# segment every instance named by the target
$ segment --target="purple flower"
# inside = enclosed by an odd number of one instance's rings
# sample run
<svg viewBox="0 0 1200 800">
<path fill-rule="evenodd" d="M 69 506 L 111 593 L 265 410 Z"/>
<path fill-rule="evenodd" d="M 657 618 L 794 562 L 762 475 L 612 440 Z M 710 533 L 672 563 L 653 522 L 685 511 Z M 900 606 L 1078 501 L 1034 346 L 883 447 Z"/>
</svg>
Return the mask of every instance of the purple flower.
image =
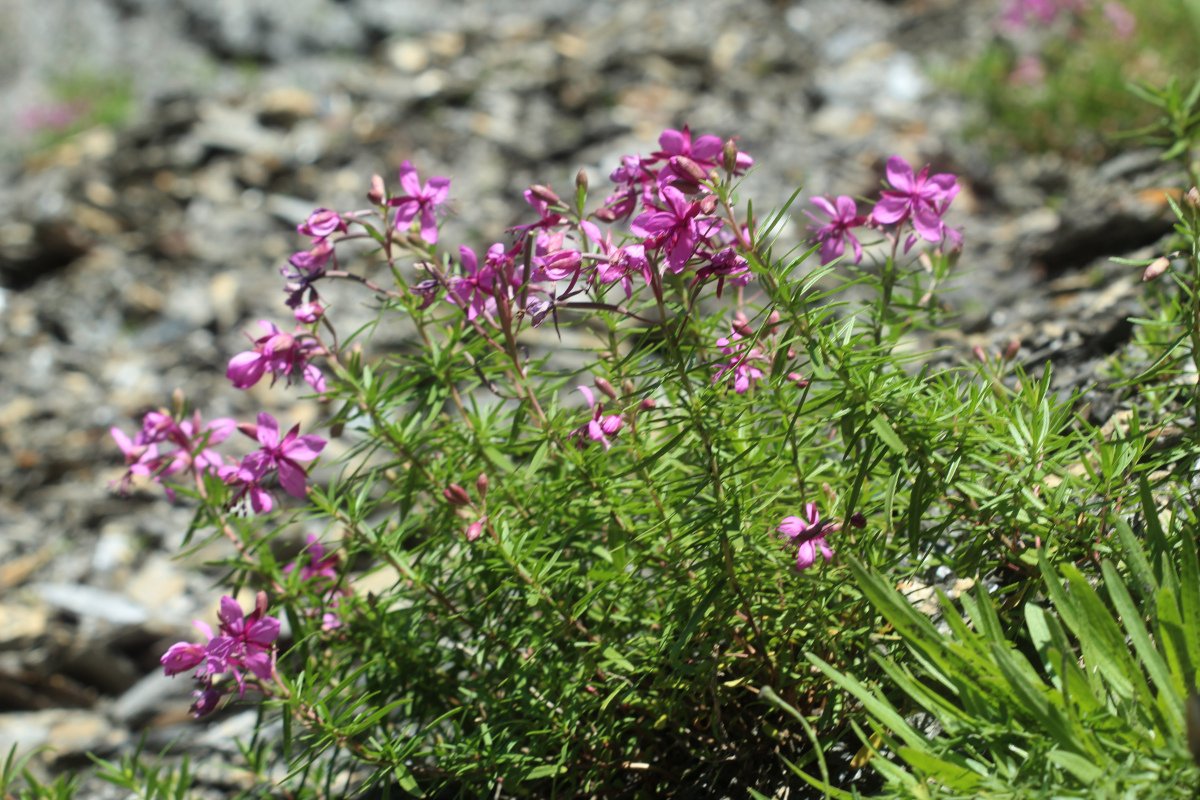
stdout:
<svg viewBox="0 0 1200 800">
<path fill-rule="evenodd" d="M 244 457 L 239 464 L 223 467 L 218 474 L 228 484 L 237 488 L 230 504 L 236 505 L 247 499 L 254 513 L 266 513 L 272 510 L 274 501 L 266 486 L 268 478 L 273 474 L 277 475 L 279 483 L 289 495 L 303 499 L 307 493 L 307 472 L 299 463 L 314 460 L 327 442 L 317 435 L 298 436 L 299 425 L 293 427 L 281 440 L 277 421 L 269 414 L 259 413 L 257 425 L 248 425 L 238 429 L 260 442 L 260 449 Z"/>
<path fill-rule="evenodd" d="M 891 189 L 883 191 L 871 214 L 872 221 L 882 226 L 911 220 L 915 234 L 929 242 L 937 242 L 947 235 L 960 242 L 957 232 L 947 228 L 942 220 L 942 216 L 946 211 L 959 190 L 955 176 L 947 173 L 929 175 L 928 165 L 915 175 L 910 164 L 899 156 L 892 156 L 887 162 L 887 174 Z M 906 251 L 915 240 L 915 236 L 910 236 L 905 247 Z"/>
<path fill-rule="evenodd" d="M 125 475 L 118 482 L 118 491 L 128 491 L 132 478 L 138 476 L 161 482 L 163 477 L 181 474 L 199 475 L 220 470 L 224 464 L 223 458 L 211 447 L 227 439 L 236 426 L 236 422 L 228 418 L 219 418 L 205 424 L 198 413 L 178 421 L 163 411 L 151 411 L 143 417 L 142 428 L 132 439 L 115 426 L 110 432 L 124 456 L 127 468 Z M 170 487 L 164 486 L 168 496 L 173 498 L 174 494 Z"/>
<path fill-rule="evenodd" d="M 325 379 L 319 369 L 308 361 L 312 354 L 320 352 L 321 348 L 313 338 L 300 331 L 300 336 L 285 333 L 268 320 L 261 320 L 259 324 L 268 334 L 254 341 L 254 349 L 234 356 L 228 364 L 226 375 L 235 388 L 244 389 L 256 384 L 268 370 L 272 375 L 272 383 L 283 375 L 290 386 L 293 377 L 298 374 L 318 393 L 324 393 L 326 389 Z"/>
<path fill-rule="evenodd" d="M 812 229 L 812 240 L 820 244 L 820 256 L 822 265 L 827 264 L 843 255 L 846 242 L 850 243 L 854 254 L 853 263 L 858 264 L 862 258 L 862 246 L 851 230 L 866 224 L 867 218 L 858 214 L 857 206 L 853 198 L 841 194 L 832 203 L 824 197 L 815 197 L 810 201 L 829 217 L 829 222 L 824 222 L 810 212 L 803 212 L 820 226 Z"/>
<path fill-rule="evenodd" d="M 298 232 L 316 240 L 323 239 L 336 232 L 343 232 L 347 231 L 347 225 L 337 212 L 324 208 L 320 208 L 313 211 L 304 223 L 300 224 L 297 228 Z"/>
<path fill-rule="evenodd" d="M 605 404 L 597 402 L 594 394 L 589 387 L 581 385 L 576 388 L 582 393 L 593 413 L 592 418 L 588 423 L 572 432 L 571 436 L 580 439 L 581 444 L 584 436 L 593 441 L 601 442 L 605 450 L 610 449 L 611 444 L 608 437 L 615 436 L 623 426 L 623 418 L 618 414 L 607 415 L 603 414 Z"/>
<path fill-rule="evenodd" d="M 714 384 L 721 380 L 727 373 L 732 377 L 735 393 L 744 394 L 755 382 L 763 377 L 764 373 L 755 363 L 767 365 L 768 359 L 759 347 L 747 348 L 740 333 L 733 332 L 730 338 L 722 337 L 715 341 L 722 353 L 730 357 L 728 361 L 719 365 L 712 379 Z"/>
<path fill-rule="evenodd" d="M 818 551 L 828 563 L 834 556 L 826 540 L 826 535 L 834 530 L 833 526 L 821 520 L 815 503 L 806 503 L 805 508 L 805 518 L 794 516 L 786 516 L 776 530 L 789 538 L 791 544 L 797 545 L 797 570 L 803 571 L 814 565 Z"/>
<path fill-rule="evenodd" d="M 267 601 L 265 593 L 258 592 L 253 612 L 246 616 L 237 601 L 227 596 L 221 597 L 218 615 L 219 631 L 215 636 L 210 626 L 198 620 L 193 625 L 203 633 L 208 641 L 205 645 L 183 642 L 172 645 L 160 660 L 166 675 L 173 676 L 190 669 L 197 684 L 192 712 L 198 718 L 213 711 L 225 693 L 215 682 L 216 677 L 227 673 L 233 677 L 240 697 L 245 695 L 247 671 L 261 682 L 269 681 L 275 671 L 274 642 L 281 630 L 278 618 L 266 615 Z"/>
<path fill-rule="evenodd" d="M 511 271 L 512 259 L 501 243 L 494 243 L 488 250 L 482 266 L 475 252 L 468 246 L 460 246 L 460 263 L 463 275 L 450 278 L 447 299 L 465 310 L 469 321 L 481 315 L 491 318 L 498 307 L 495 292 L 497 284 L 503 285 L 506 277 Z"/>
<path fill-rule="evenodd" d="M 635 235 L 644 237 L 644 244 L 647 249 L 665 251 L 668 265 L 675 274 L 683 271 L 688 261 L 707 237 L 715 233 L 721 224 L 720 220 L 702 216 L 702 203 L 689 201 L 683 193 L 673 186 L 663 186 L 659 192 L 666 207 L 645 212 L 634 219 L 630 228 Z"/>
<path fill-rule="evenodd" d="M 328 583 L 336 583 L 338 579 L 338 574 L 337 570 L 340 560 L 338 553 L 327 554 L 324 546 L 314 534 L 308 534 L 306 538 L 307 543 L 304 549 L 304 560 L 302 566 L 299 558 L 285 566 L 283 573 L 288 574 L 299 568 L 301 581 L 321 584 Z"/>
<path fill-rule="evenodd" d="M 437 244 L 438 234 L 435 210 L 448 199 L 450 179 L 445 177 L 432 177 L 425 185 L 421 185 L 417 172 L 408 160 L 404 160 L 399 170 L 399 180 L 401 185 L 408 194 L 390 199 L 387 203 L 396 209 L 395 226 L 398 230 L 406 230 L 419 215 L 421 237 L 429 244 Z"/>
<path fill-rule="evenodd" d="M 302 498 L 306 497 L 307 471 L 298 463 L 315 460 L 327 442 L 317 435 L 298 436 L 299 425 L 294 426 L 280 440 L 278 424 L 274 417 L 264 412 L 258 415 L 255 437 L 261 445 L 260 449 L 246 457 L 242 463 L 250 462 L 250 468 L 260 475 L 272 469 L 277 470 L 280 484 L 291 496 Z"/>
</svg>

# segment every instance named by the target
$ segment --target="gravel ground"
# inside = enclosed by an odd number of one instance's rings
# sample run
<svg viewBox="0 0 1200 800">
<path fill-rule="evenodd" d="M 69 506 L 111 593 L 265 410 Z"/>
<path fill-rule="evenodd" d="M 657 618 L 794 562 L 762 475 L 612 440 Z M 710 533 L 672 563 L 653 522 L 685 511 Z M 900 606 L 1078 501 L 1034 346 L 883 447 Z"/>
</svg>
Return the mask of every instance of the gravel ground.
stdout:
<svg viewBox="0 0 1200 800">
<path fill-rule="evenodd" d="M 994 165 L 958 136 L 968 110 L 926 76 L 986 43 L 997 4 L 956 0 L 653 3 L 528 0 L 375 3 L 364 0 L 0 0 L 0 271 L 0 750 L 52 745 L 35 763 L 48 770 L 76 769 L 86 751 L 121 753 L 146 732 L 152 749 L 181 736 L 198 759 L 218 764 L 253 719 L 235 712 L 200 726 L 188 720 L 189 684 L 162 678 L 156 660 L 169 643 L 190 635 L 190 620 L 212 614 L 214 575 L 197 567 L 214 549 L 175 561 L 190 512 L 149 493 L 122 500 L 109 490 L 123 470 L 108 427 L 134 428 L 145 410 L 166 404 L 178 388 L 212 415 L 247 417 L 262 407 L 295 421 L 314 417 L 318 409 L 280 391 L 236 392 L 224 378 L 224 365 L 259 319 L 281 319 L 279 265 L 299 244 L 293 228 L 313 207 L 358 208 L 371 173 L 391 174 L 408 157 L 426 174 L 451 175 L 456 202 L 444 239 L 485 245 L 522 214 L 521 191 L 535 181 L 566 188 L 581 165 L 598 185 L 624 152 L 648 152 L 665 126 L 732 135 L 763 165 L 745 185 L 759 208 L 777 207 L 802 182 L 807 193 L 871 194 L 891 153 L 960 174 L 964 188 L 951 216 L 967 240 L 955 297 L 965 323 L 940 341 L 965 354 L 976 344 L 996 351 L 1015 335 L 1029 364 L 1055 359 L 1061 392 L 1090 382 L 1099 361 L 1128 338 L 1127 316 L 1137 310 L 1136 273 L 1105 264 L 1110 255 L 1141 255 L 1170 228 L 1154 154 L 1136 153 L 1086 168 L 1037 157 Z M 94 125 L 57 144 L 45 141 L 57 125 L 124 104 L 119 126 Z M 83 81 L 85 95 L 63 103 L 62 86 Z M 226 773 L 207 778 L 214 797 L 228 790 Z"/>
</svg>

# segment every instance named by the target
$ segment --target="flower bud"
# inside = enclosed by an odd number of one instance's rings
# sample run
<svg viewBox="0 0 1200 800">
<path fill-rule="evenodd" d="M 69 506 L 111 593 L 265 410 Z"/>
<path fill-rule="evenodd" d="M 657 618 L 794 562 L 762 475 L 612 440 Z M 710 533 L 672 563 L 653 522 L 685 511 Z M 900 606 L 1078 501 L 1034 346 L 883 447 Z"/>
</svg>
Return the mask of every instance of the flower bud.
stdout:
<svg viewBox="0 0 1200 800">
<path fill-rule="evenodd" d="M 850 517 L 848 521 L 851 526 L 857 529 L 863 529 L 866 525 L 866 517 L 860 512 L 855 512 Z"/>
<path fill-rule="evenodd" d="M 536 197 L 552 205 L 562 205 L 561 198 L 547 186 L 535 184 L 530 187 L 530 192 Z"/>
<path fill-rule="evenodd" d="M 985 364 L 988 362 L 988 358 L 983 348 L 979 345 L 975 345 L 972 349 L 972 353 L 979 362 Z"/>
<path fill-rule="evenodd" d="M 724 143 L 723 150 L 723 166 L 727 173 L 735 173 L 738 169 L 738 150 L 733 139 L 729 139 Z"/>
<path fill-rule="evenodd" d="M 466 539 L 470 542 L 476 541 L 481 536 L 488 517 L 485 516 L 468 526 L 465 532 Z"/>
<path fill-rule="evenodd" d="M 713 213 L 718 203 L 718 199 L 715 195 L 709 194 L 703 197 L 699 202 L 700 212 L 706 215 Z"/>
<path fill-rule="evenodd" d="M 797 388 L 801 389 L 805 388 L 809 385 L 809 381 L 803 377 L 799 372 L 790 372 L 787 376 L 788 380 L 792 382 Z"/>
<path fill-rule="evenodd" d="M 617 400 L 618 396 L 613 386 L 605 379 L 601 377 L 594 377 L 594 384 L 597 389 L 613 400 Z"/>
<path fill-rule="evenodd" d="M 297 322 L 311 324 L 317 322 L 323 315 L 325 310 L 322 304 L 318 300 L 298 305 L 294 310 L 294 316 Z"/>
<path fill-rule="evenodd" d="M 1165 256 L 1160 256 L 1148 265 L 1145 269 L 1142 275 L 1142 281 L 1145 282 L 1155 280 L 1167 271 L 1171 265 L 1170 259 Z"/>
<path fill-rule="evenodd" d="M 657 405 L 655 400 L 649 396 L 642 399 L 639 404 L 640 410 L 647 411 L 655 409 Z"/>
<path fill-rule="evenodd" d="M 636 388 L 632 380 L 627 378 L 623 383 L 622 386 L 625 395 L 632 395 Z"/>
<path fill-rule="evenodd" d="M 1184 200 L 1186 204 L 1195 209 L 1200 209 L 1200 188 L 1193 186 L 1184 194 Z"/>
<path fill-rule="evenodd" d="M 585 170 L 581 168 L 577 173 L 575 180 L 575 184 L 577 191 L 585 193 L 587 192 L 589 183 L 587 174 Z"/>
<path fill-rule="evenodd" d="M 1013 338 L 1007 344 L 1002 354 L 1002 360 L 1006 362 L 1011 361 L 1016 357 L 1021 347 L 1021 343 L 1019 339 Z"/>
<path fill-rule="evenodd" d="M 481 499 L 486 499 L 489 486 L 489 480 L 486 473 L 480 473 L 476 480 L 475 486 Z"/>
<path fill-rule="evenodd" d="M 695 184 L 700 184 L 707 180 L 708 176 L 700 166 L 694 161 L 686 156 L 672 156 L 668 162 L 673 169 L 675 173 L 683 177 L 689 182 Z"/>
<path fill-rule="evenodd" d="M 385 202 L 386 198 L 386 189 L 383 178 L 380 175 L 376 174 L 371 177 L 367 197 L 369 201 L 377 205 Z"/>
<path fill-rule="evenodd" d="M 452 483 L 443 490 L 443 495 L 447 502 L 454 506 L 466 506 L 471 505 L 471 500 L 468 494 L 464 488 L 457 484 Z"/>
<path fill-rule="evenodd" d="M 733 330 L 741 336 L 749 338 L 753 336 L 754 332 L 748 319 L 743 312 L 739 311 L 735 313 L 732 325 Z"/>
</svg>

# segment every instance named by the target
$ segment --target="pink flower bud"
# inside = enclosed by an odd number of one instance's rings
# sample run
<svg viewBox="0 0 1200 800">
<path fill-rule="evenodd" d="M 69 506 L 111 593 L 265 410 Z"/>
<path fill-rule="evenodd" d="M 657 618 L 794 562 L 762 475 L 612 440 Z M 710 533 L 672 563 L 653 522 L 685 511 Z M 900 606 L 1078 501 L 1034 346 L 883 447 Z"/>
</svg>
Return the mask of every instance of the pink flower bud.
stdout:
<svg viewBox="0 0 1200 800">
<path fill-rule="evenodd" d="M 369 189 L 367 196 L 371 203 L 380 204 L 385 203 L 386 197 L 386 188 L 382 177 L 376 174 L 371 176 Z"/>
<path fill-rule="evenodd" d="M 644 397 L 639 404 L 639 408 L 644 411 L 653 410 L 657 405 L 655 400 L 651 397 Z"/>
<path fill-rule="evenodd" d="M 552 205 L 561 205 L 563 200 L 552 190 L 545 185 L 535 184 L 530 187 L 530 192 L 536 197 Z"/>
<path fill-rule="evenodd" d="M 715 195 L 709 194 L 702 198 L 699 202 L 700 212 L 706 215 L 712 214 L 718 203 L 718 199 Z"/>
<path fill-rule="evenodd" d="M 487 520 L 486 516 L 468 526 L 465 532 L 466 539 L 470 542 L 476 541 L 481 536 Z"/>
<path fill-rule="evenodd" d="M 708 177 L 704 170 L 694 161 L 686 156 L 672 156 L 668 162 L 675 172 L 689 181 L 695 184 L 703 183 Z"/>
<path fill-rule="evenodd" d="M 789 372 L 787 377 L 796 387 L 801 389 L 805 388 L 809 385 L 809 381 L 803 377 L 799 372 Z"/>
<path fill-rule="evenodd" d="M 735 314 L 732 325 L 733 331 L 739 335 L 748 338 L 753 337 L 754 331 L 750 324 L 749 319 L 740 311 Z"/>
<path fill-rule="evenodd" d="M 1193 186 L 1185 193 L 1184 198 L 1185 203 L 1193 208 L 1200 208 L 1200 188 Z"/>
<path fill-rule="evenodd" d="M 1142 275 L 1142 281 L 1145 282 L 1155 280 L 1167 271 L 1171 265 L 1170 259 L 1165 256 L 1160 256 L 1148 265 L 1145 269 Z"/>
<path fill-rule="evenodd" d="M 465 489 L 458 484 L 452 483 L 443 490 L 443 495 L 447 502 L 455 506 L 464 506 L 471 505 L 471 500 Z"/>
<path fill-rule="evenodd" d="M 297 322 L 311 324 L 317 322 L 323 315 L 325 310 L 322 304 L 317 301 L 301 304 L 294 309 L 294 316 Z"/>
<path fill-rule="evenodd" d="M 575 180 L 575 184 L 577 191 L 587 192 L 588 188 L 588 177 L 586 172 L 584 169 L 580 169 L 577 173 Z"/>
<path fill-rule="evenodd" d="M 1005 362 L 1012 361 L 1017 355 L 1021 347 L 1021 343 L 1019 339 L 1013 338 L 1008 343 L 1003 351 L 1002 358 Z"/>
<path fill-rule="evenodd" d="M 613 386 L 605 379 L 601 377 L 594 377 L 594 386 L 612 400 L 617 400 L 618 396 Z"/>
<path fill-rule="evenodd" d="M 480 473 L 476 480 L 475 486 L 481 499 L 486 499 L 489 486 L 489 480 L 486 473 Z"/>
<path fill-rule="evenodd" d="M 975 358 L 981 363 L 986 364 L 988 360 L 987 355 L 981 346 L 976 345 L 972 348 L 972 352 Z"/>
</svg>

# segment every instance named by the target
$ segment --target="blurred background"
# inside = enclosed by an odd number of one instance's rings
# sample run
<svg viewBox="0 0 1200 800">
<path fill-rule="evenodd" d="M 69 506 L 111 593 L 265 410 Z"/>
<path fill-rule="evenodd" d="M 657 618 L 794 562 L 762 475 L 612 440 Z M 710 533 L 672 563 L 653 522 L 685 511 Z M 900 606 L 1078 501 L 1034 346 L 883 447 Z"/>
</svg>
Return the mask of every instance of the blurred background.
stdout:
<svg viewBox="0 0 1200 800">
<path fill-rule="evenodd" d="M 289 423 L 316 420 L 322 409 L 281 386 L 236 392 L 223 375 L 261 318 L 287 324 L 279 268 L 304 243 L 294 230 L 313 208 L 360 209 L 372 173 L 393 182 L 399 162 L 409 158 L 423 175 L 451 176 L 452 202 L 442 241 L 482 249 L 529 215 L 520 193 L 533 182 L 567 190 L 582 167 L 598 197 L 623 153 L 649 153 L 667 126 L 735 138 L 759 163 L 741 192 L 766 214 L 803 185 L 789 237 L 804 237 L 808 199 L 817 194 L 873 195 L 890 154 L 957 174 L 963 189 L 949 218 L 966 240 L 954 301 L 963 323 L 936 343 L 959 355 L 1020 339 L 1023 361 L 1055 360 L 1059 391 L 1085 385 L 1129 334 L 1124 319 L 1137 311 L 1136 271 L 1107 262 L 1110 255 L 1147 256 L 1171 226 L 1163 195 L 1174 174 L 1144 142 L 1111 137 L 1154 115 L 1124 88 L 1126 79 L 1165 80 L 1172 70 L 1194 75 L 1197 31 L 1182 2 L 1093 3 L 1084 16 L 1022 17 L 1025 4 L 983 0 L 692 0 L 688 2 L 545 0 L 171 0 L 0 0 L 0 443 L 0 752 L 51 745 L 39 768 L 70 770 L 87 763 L 84 752 L 118 753 L 147 732 L 153 750 L 187 733 L 186 748 L 198 757 L 232 750 L 232 736 L 253 724 L 253 711 L 233 712 L 198 726 L 188 720 L 189 684 L 160 677 L 157 657 L 215 607 L 217 573 L 199 568 L 213 548 L 176 560 L 191 514 L 151 490 L 120 499 L 110 489 L 124 468 L 108 429 L 135 430 L 144 411 L 169 404 L 177 388 L 207 416 L 248 417 L 264 407 Z M 369 320 L 368 297 L 348 291 L 337 313 Z"/>
</svg>

